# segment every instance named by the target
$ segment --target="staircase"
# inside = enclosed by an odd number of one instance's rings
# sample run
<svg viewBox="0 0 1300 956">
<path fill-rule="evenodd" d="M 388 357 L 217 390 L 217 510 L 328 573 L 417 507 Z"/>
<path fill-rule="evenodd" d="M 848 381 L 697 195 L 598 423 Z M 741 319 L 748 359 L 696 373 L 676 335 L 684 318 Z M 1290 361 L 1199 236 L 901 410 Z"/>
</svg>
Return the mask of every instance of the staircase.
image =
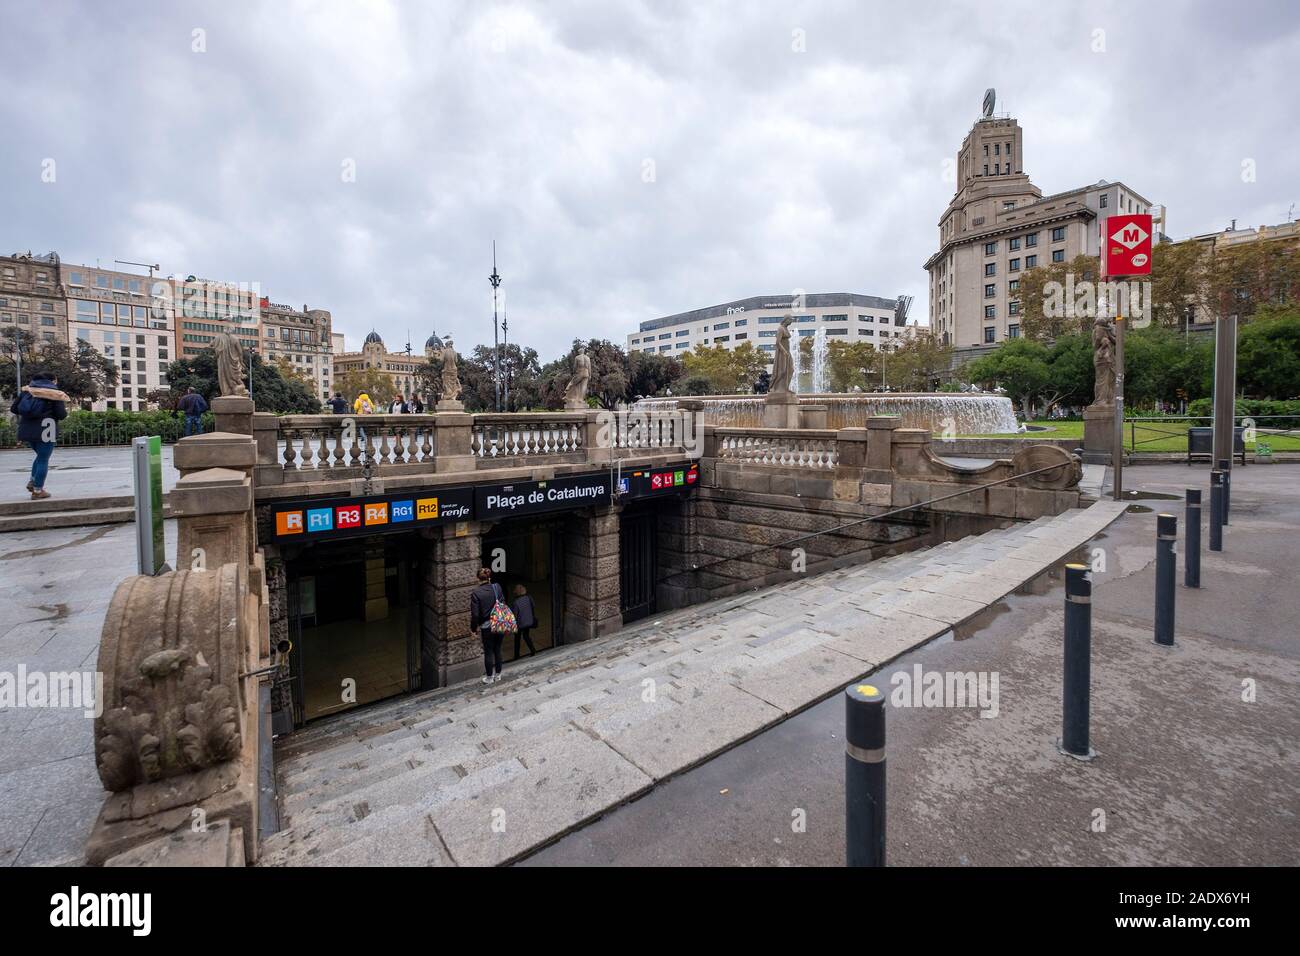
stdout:
<svg viewBox="0 0 1300 956">
<path fill-rule="evenodd" d="M 134 518 L 134 496 L 107 496 L 88 498 L 60 498 L 55 496 L 46 499 L 9 502 L 0 502 L 0 532 L 41 530 L 45 529 L 132 522 Z M 171 517 L 170 508 L 164 495 L 164 517 Z"/>
<path fill-rule="evenodd" d="M 595 641 L 566 647 L 508 666 L 502 684 L 460 686 L 407 697 L 328 719 L 286 738 L 274 750 L 284 829 L 264 840 L 259 865 L 487 865 L 512 861 L 695 764 L 820 700 L 912 648 L 947 632 L 1085 544 L 1123 512 L 1124 504 L 1104 500 L 1084 509 L 668 613 Z"/>
</svg>

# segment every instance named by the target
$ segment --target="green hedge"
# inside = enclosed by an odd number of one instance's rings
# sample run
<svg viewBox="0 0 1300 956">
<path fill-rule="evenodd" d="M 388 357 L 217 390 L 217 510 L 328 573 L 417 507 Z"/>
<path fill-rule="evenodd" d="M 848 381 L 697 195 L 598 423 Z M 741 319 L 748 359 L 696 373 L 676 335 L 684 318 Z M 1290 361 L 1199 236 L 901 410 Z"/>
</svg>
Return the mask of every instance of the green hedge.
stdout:
<svg viewBox="0 0 1300 956">
<path fill-rule="evenodd" d="M 166 443 L 177 441 L 183 434 L 183 416 L 171 411 L 135 411 L 109 410 L 98 412 L 79 410 L 71 410 L 66 419 L 59 424 L 58 444 L 66 446 L 129 444 L 134 437 L 160 435 Z M 0 446 L 11 447 L 18 444 L 15 420 L 0 421 Z M 204 431 L 211 431 L 215 427 L 212 412 L 207 412 L 202 417 Z"/>
<path fill-rule="evenodd" d="M 1257 424 L 1262 428 L 1285 428 L 1290 429 L 1300 427 L 1300 400 L 1268 400 L 1238 399 L 1235 403 L 1235 415 L 1243 417 L 1266 418 Z M 1188 414 L 1194 416 L 1213 416 L 1213 401 L 1207 397 L 1189 402 Z M 1279 419 L 1267 416 L 1285 416 Z"/>
</svg>

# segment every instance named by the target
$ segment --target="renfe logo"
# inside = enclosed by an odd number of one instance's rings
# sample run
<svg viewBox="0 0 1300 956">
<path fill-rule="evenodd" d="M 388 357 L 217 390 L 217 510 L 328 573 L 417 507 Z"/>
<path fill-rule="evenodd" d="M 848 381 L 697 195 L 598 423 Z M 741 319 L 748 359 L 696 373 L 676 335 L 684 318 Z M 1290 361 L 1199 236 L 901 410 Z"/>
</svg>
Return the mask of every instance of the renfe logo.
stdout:
<svg viewBox="0 0 1300 956">
<path fill-rule="evenodd" d="M 361 527 L 361 510 L 359 505 L 349 505 L 347 506 L 341 506 L 336 508 L 336 526 L 340 529 Z"/>
<path fill-rule="evenodd" d="M 378 503 L 369 503 L 364 506 L 365 522 L 366 526 L 384 524 L 388 523 L 388 505 L 385 501 Z"/>
<path fill-rule="evenodd" d="M 407 522 L 414 520 L 415 514 L 414 502 L 411 500 L 403 500 L 391 502 L 391 510 L 390 519 L 392 523 Z"/>
<path fill-rule="evenodd" d="M 277 535 L 299 534 L 303 532 L 303 514 L 301 510 L 285 512 L 276 512 L 276 531 Z"/>
<path fill-rule="evenodd" d="M 421 499 L 416 501 L 417 517 L 418 520 L 428 520 L 437 519 L 439 515 L 439 501 L 437 497 Z"/>
<path fill-rule="evenodd" d="M 307 514 L 307 528 L 309 532 L 317 532 L 333 530 L 333 511 L 329 507 L 319 509 L 308 509 Z"/>
</svg>

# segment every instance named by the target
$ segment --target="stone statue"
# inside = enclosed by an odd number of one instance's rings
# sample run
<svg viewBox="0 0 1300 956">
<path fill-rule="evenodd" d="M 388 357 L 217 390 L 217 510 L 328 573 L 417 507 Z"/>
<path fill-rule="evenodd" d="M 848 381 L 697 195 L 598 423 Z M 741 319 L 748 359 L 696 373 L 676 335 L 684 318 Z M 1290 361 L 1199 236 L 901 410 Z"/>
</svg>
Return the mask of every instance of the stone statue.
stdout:
<svg viewBox="0 0 1300 956">
<path fill-rule="evenodd" d="M 1095 382 L 1094 405 L 1113 405 L 1115 400 L 1115 331 L 1112 323 L 1106 317 L 1098 316 L 1094 324 L 1092 339 L 1094 354 Z"/>
<path fill-rule="evenodd" d="M 461 391 L 461 384 L 459 380 L 457 366 L 457 357 L 452 339 L 448 337 L 443 344 L 440 354 L 442 363 L 441 380 L 441 393 L 440 400 L 446 402 L 456 401 Z"/>
<path fill-rule="evenodd" d="M 794 365 L 791 350 L 791 336 L 790 327 L 793 322 L 792 314 L 786 314 L 782 319 L 776 338 L 773 367 L 769 389 L 769 395 L 790 395 Z"/>
<path fill-rule="evenodd" d="M 580 348 L 574 360 L 574 372 L 567 385 L 565 395 L 565 407 L 572 409 L 586 408 L 586 397 L 591 369 L 591 362 L 584 348 Z"/>
<path fill-rule="evenodd" d="M 219 392 L 222 397 L 232 396 L 247 397 L 248 393 L 242 381 L 243 375 L 242 349 L 236 337 L 226 332 L 220 332 L 215 338 L 213 345 L 217 362 Z"/>
</svg>

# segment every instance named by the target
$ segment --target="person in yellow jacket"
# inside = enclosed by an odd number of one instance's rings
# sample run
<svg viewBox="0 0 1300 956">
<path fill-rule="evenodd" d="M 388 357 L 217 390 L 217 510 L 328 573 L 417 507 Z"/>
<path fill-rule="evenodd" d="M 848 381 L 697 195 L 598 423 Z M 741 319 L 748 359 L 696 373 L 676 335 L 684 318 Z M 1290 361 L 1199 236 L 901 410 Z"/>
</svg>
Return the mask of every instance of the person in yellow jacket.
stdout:
<svg viewBox="0 0 1300 956">
<path fill-rule="evenodd" d="M 354 414 L 374 414 L 375 406 L 367 393 L 361 392 L 354 402 L 353 406 Z"/>
</svg>

